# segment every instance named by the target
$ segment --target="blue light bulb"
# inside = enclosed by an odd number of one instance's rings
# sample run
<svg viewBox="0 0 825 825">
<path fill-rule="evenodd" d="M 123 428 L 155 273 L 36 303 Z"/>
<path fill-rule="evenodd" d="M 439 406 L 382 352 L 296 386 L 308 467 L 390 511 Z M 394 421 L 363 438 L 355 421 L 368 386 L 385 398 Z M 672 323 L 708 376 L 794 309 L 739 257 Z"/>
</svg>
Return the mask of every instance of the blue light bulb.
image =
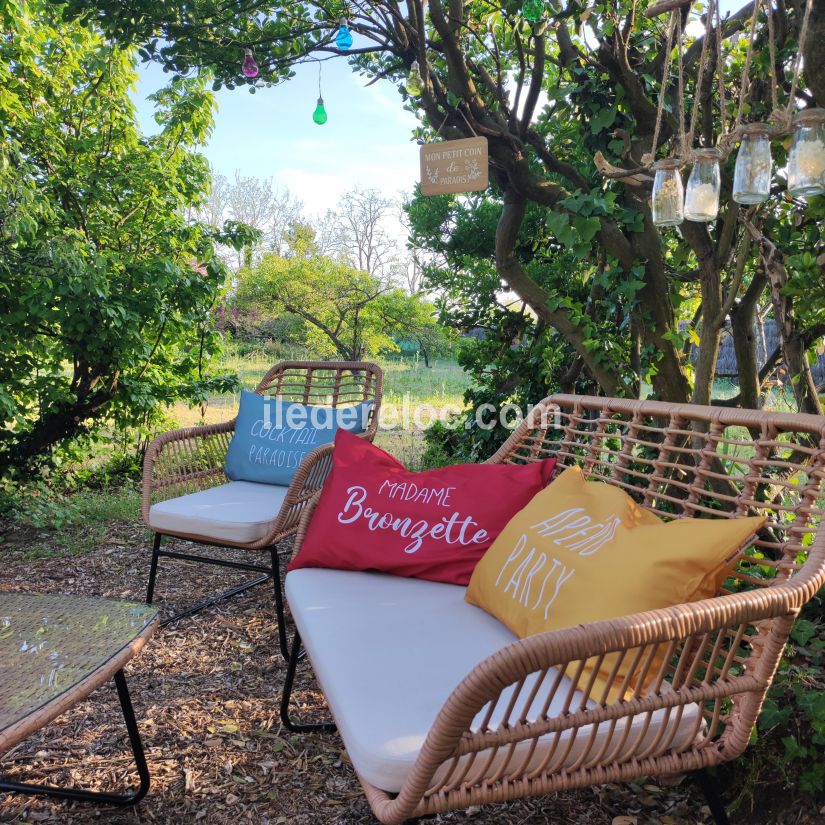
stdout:
<svg viewBox="0 0 825 825">
<path fill-rule="evenodd" d="M 340 27 L 335 40 L 336 45 L 339 50 L 344 51 L 349 50 L 353 43 L 353 39 L 346 20 L 342 19 L 340 22 Z"/>
</svg>

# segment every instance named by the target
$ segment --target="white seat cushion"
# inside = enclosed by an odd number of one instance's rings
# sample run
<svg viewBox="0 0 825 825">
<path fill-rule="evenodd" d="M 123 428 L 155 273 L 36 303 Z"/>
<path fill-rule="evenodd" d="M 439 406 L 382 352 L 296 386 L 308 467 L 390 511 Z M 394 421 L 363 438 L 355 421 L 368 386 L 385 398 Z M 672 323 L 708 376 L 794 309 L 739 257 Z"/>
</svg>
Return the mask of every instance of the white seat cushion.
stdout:
<svg viewBox="0 0 825 825">
<path fill-rule="evenodd" d="M 215 541 L 227 541 L 245 544 L 255 543 L 265 536 L 281 508 L 288 489 L 284 486 L 242 481 L 234 481 L 198 492 L 160 502 L 151 506 L 149 513 L 149 526 L 157 532 L 192 536 Z"/>
<path fill-rule="evenodd" d="M 381 574 L 317 569 L 300 569 L 287 574 L 286 593 L 297 628 L 356 771 L 369 783 L 387 792 L 399 792 L 438 713 L 451 692 L 479 662 L 517 639 L 503 624 L 479 608 L 464 602 L 465 587 Z M 621 747 L 624 754 L 642 738 L 644 748 L 662 734 L 660 741 L 679 747 L 695 736 L 700 721 L 698 706 L 690 706 L 681 713 L 657 711 L 646 726 L 646 715 L 600 725 L 595 738 L 591 726 L 581 730 L 559 767 L 570 767 L 586 752 L 593 759 L 611 736 L 609 751 Z M 532 769 L 546 755 L 555 735 L 543 736 L 534 752 L 528 752 L 532 742 L 521 743 L 509 763 L 510 771 L 520 764 L 518 757 L 524 755 Z M 480 770 L 489 777 L 507 760 L 506 747 L 494 762 L 477 757 L 466 780 L 475 781 Z M 556 674 L 551 671 L 538 691 L 525 717 L 537 718 Z M 560 713 L 571 683 L 565 676 L 549 708 L 549 716 Z M 512 688 L 507 689 L 490 720 L 491 729 L 500 724 Z M 582 697 L 577 692 L 569 709 L 578 710 Z M 533 684 L 528 678 L 520 697 L 527 697 Z M 474 729 L 480 726 L 482 713 L 474 721 Z M 554 759 L 560 758 L 566 748 L 559 748 Z M 631 731 L 621 742 L 628 723 Z M 570 732 L 564 732 L 562 741 L 569 740 Z M 443 767 L 435 777 L 446 774 Z"/>
</svg>

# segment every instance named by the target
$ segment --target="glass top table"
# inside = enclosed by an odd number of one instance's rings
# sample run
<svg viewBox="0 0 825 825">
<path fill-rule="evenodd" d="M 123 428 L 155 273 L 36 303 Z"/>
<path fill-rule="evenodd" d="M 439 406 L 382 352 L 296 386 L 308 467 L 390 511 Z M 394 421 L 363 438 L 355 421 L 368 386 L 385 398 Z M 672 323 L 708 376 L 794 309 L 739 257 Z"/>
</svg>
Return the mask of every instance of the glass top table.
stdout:
<svg viewBox="0 0 825 825">
<path fill-rule="evenodd" d="M 158 611 L 147 604 L 55 594 L 11 593 L 0 592 L 0 754 L 9 749 L 85 698 L 95 688 L 114 677 L 141 778 L 142 751 L 122 667 L 139 652 L 158 626 Z M 106 794 L 13 784 L 0 781 L 0 789 L 87 799 L 101 798 L 116 804 L 132 804 L 136 799 Z"/>
</svg>

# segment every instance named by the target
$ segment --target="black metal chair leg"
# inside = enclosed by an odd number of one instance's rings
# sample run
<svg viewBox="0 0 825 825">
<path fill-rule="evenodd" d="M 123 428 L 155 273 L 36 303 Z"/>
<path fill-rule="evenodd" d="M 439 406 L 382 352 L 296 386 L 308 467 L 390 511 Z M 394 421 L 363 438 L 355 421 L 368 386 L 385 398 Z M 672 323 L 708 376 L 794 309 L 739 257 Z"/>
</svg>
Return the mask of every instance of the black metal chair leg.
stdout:
<svg viewBox="0 0 825 825">
<path fill-rule="evenodd" d="M 24 783 L 13 783 L 0 781 L 0 792 L 6 792 L 33 795 L 39 795 L 66 799 L 101 803 L 124 807 L 138 803 L 148 792 L 150 784 L 150 776 L 123 670 L 121 670 L 116 673 L 114 678 L 139 778 L 138 788 L 131 794 L 120 794 Z"/>
<path fill-rule="evenodd" d="M 278 555 L 277 546 L 272 546 L 271 551 L 272 577 L 273 581 L 280 651 L 283 658 L 287 663 L 290 659 L 290 653 L 286 628 L 286 621 Z"/>
<path fill-rule="evenodd" d="M 268 581 L 271 575 L 267 574 L 246 582 L 219 594 L 207 598 L 161 621 L 160 626 L 165 627 L 182 619 L 195 614 L 222 601 L 226 600 Z"/>
<path fill-rule="evenodd" d="M 226 591 L 206 598 L 187 608 L 164 619 L 161 623 L 162 627 L 203 610 L 219 602 L 244 592 L 269 580 L 274 575 L 271 567 L 252 563 L 240 562 L 165 549 L 161 549 L 161 534 L 155 534 L 147 593 L 147 604 L 152 602 L 159 560 L 162 557 L 201 563 L 233 569 L 256 572 L 260 574 L 257 578 L 249 580 Z M 199 542 L 203 544 L 210 544 L 206 542 Z M 221 547 L 222 545 L 210 545 Z"/>
<path fill-rule="evenodd" d="M 153 545 L 152 556 L 149 577 L 146 596 L 146 603 L 151 604 L 152 602 L 157 572 L 161 539 L 161 533 L 155 533 Z"/>
<path fill-rule="evenodd" d="M 718 784 L 706 769 L 702 769 L 691 774 L 701 789 L 710 810 L 713 819 L 716 825 L 730 825 L 726 810 L 720 794 Z"/>
<path fill-rule="evenodd" d="M 280 709 L 281 722 L 289 731 L 297 733 L 316 732 L 332 732 L 337 730 L 335 723 L 314 723 L 308 724 L 295 722 L 290 718 L 289 709 L 291 694 L 298 662 L 301 657 L 301 639 L 299 633 L 296 631 L 288 662 L 288 666 L 283 688 Z"/>
</svg>

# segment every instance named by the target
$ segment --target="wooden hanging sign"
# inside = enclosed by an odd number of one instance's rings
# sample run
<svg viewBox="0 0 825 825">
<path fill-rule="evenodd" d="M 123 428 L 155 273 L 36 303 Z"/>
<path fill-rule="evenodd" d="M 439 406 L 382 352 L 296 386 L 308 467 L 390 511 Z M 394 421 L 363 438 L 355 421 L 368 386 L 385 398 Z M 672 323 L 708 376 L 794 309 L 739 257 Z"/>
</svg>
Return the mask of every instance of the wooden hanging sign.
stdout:
<svg viewBox="0 0 825 825">
<path fill-rule="evenodd" d="M 420 149 L 420 161 L 421 193 L 426 196 L 486 190 L 489 182 L 488 161 L 488 141 L 483 137 L 472 138 L 446 141 L 422 145 Z"/>
</svg>

